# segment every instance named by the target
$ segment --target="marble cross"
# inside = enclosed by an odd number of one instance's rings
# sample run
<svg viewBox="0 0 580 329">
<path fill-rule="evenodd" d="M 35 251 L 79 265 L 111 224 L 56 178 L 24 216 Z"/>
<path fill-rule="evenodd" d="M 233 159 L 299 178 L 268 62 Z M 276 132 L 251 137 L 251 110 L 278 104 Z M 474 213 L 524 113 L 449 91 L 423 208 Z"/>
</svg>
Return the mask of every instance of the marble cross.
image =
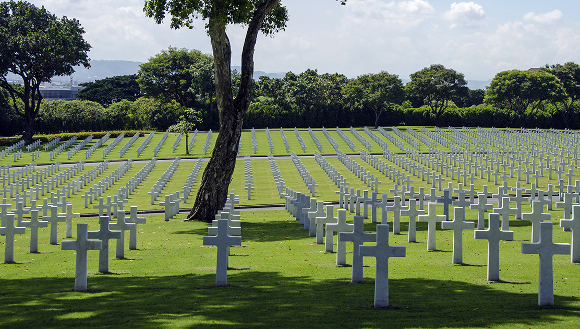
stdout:
<svg viewBox="0 0 580 329">
<path fill-rule="evenodd" d="M 316 233 L 317 227 L 316 222 L 316 218 L 326 216 L 325 212 L 324 211 L 324 206 L 323 201 L 316 201 L 316 209 L 317 210 L 308 212 L 309 232 L 309 236 L 314 238 L 317 234 Z"/>
<path fill-rule="evenodd" d="M 366 242 L 376 242 L 376 233 L 364 233 L 364 216 L 354 216 L 354 228 L 353 232 L 339 232 L 339 239 L 344 242 L 348 241 L 353 242 L 353 250 L 352 273 L 351 282 L 363 282 L 363 259 L 359 252 L 359 247 L 363 245 L 365 241 Z"/>
<path fill-rule="evenodd" d="M 346 243 L 340 240 L 339 233 L 342 232 L 353 232 L 354 228 L 354 224 L 346 224 L 346 209 L 338 209 L 337 213 L 338 219 L 337 223 L 327 224 L 326 227 L 326 239 L 333 236 L 335 231 L 337 234 L 337 244 L 336 265 L 346 265 Z"/>
<path fill-rule="evenodd" d="M 454 221 L 443 221 L 441 224 L 442 229 L 451 229 L 454 231 L 453 236 L 453 249 L 452 264 L 462 264 L 462 240 L 463 230 L 469 230 L 474 228 L 474 222 L 465 222 L 465 209 L 462 207 L 454 207 Z"/>
<path fill-rule="evenodd" d="M 121 231 L 121 238 L 117 239 L 116 250 L 116 258 L 121 259 L 125 258 L 124 255 L 124 231 L 129 230 L 136 230 L 136 224 L 128 223 L 125 220 L 125 211 L 117 211 L 117 222 L 109 226 L 112 230 L 116 230 Z"/>
<path fill-rule="evenodd" d="M 48 221 L 38 221 L 39 210 L 30 210 L 31 217 L 30 221 L 21 221 L 22 226 L 30 228 L 31 235 L 30 242 L 30 253 L 38 253 L 38 228 L 44 227 L 48 227 Z"/>
<path fill-rule="evenodd" d="M 57 237 L 57 233 L 58 223 L 61 222 L 65 222 L 66 218 L 62 216 L 58 216 L 58 207 L 54 206 L 50 206 L 50 210 L 51 214 L 50 217 L 46 218 L 48 223 L 49 221 L 51 230 L 50 231 L 50 244 L 54 245 L 58 244 Z"/>
<path fill-rule="evenodd" d="M 228 225 L 228 221 L 224 219 L 220 219 L 218 222 L 218 234 L 215 236 L 203 236 L 203 245 L 213 245 L 217 246 L 216 280 L 215 283 L 216 286 L 227 286 L 228 251 L 230 246 L 235 245 L 241 245 L 241 237 L 235 237 L 227 234 Z"/>
<path fill-rule="evenodd" d="M 26 227 L 17 227 L 13 224 L 15 224 L 15 215 L 9 212 L 6 216 L 6 222 L 4 227 L 0 227 L 0 233 L 6 236 L 5 243 L 5 255 L 4 262 L 7 264 L 14 263 L 14 242 L 15 234 L 25 234 L 26 230 Z"/>
<path fill-rule="evenodd" d="M 360 246 L 359 252 L 361 256 L 368 256 L 376 258 L 375 285 L 374 305 L 376 308 L 389 306 L 388 264 L 388 262 L 390 257 L 406 257 L 406 246 L 389 246 L 389 224 L 379 224 L 377 227 L 376 239 L 377 243 L 374 245 L 364 245 Z"/>
<path fill-rule="evenodd" d="M 540 225 L 540 234 L 539 241 L 532 243 L 522 243 L 522 254 L 539 254 L 539 279 L 538 302 L 539 306 L 554 306 L 553 279 L 553 255 L 560 254 L 566 255 L 570 253 L 570 244 L 553 243 L 552 238 L 552 222 L 542 222 Z"/>
<path fill-rule="evenodd" d="M 489 216 L 489 228 L 486 230 L 474 230 L 474 239 L 484 239 L 488 240 L 488 248 L 487 271 L 487 281 L 499 281 L 499 242 L 502 240 L 513 240 L 513 231 L 504 231 L 500 230 L 499 218 L 500 214 L 490 213 Z"/>
<path fill-rule="evenodd" d="M 572 231 L 571 244 L 571 263 L 580 263 L 580 205 L 575 205 L 571 208 L 573 209 L 573 214 L 572 219 L 560 219 L 560 226 L 567 229 Z"/>
<path fill-rule="evenodd" d="M 482 231 L 485 227 L 485 212 L 493 209 L 493 205 L 491 204 L 487 204 L 487 198 L 485 194 L 478 194 L 478 203 L 476 204 L 472 204 L 470 205 L 470 209 L 474 209 L 478 210 L 478 216 L 477 229 Z"/>
<path fill-rule="evenodd" d="M 66 232 L 65 237 L 67 238 L 71 238 L 73 237 L 72 232 L 72 219 L 75 218 L 80 218 L 80 213 L 73 213 L 72 211 L 73 205 L 71 204 L 67 204 L 66 207 L 66 213 L 62 213 L 58 214 L 65 217 L 66 228 Z"/>
<path fill-rule="evenodd" d="M 551 214 L 547 213 L 543 213 L 543 204 L 539 201 L 532 201 L 532 213 L 522 213 L 522 219 L 527 220 L 532 220 L 532 227 L 531 242 L 534 243 L 539 241 L 539 226 L 540 222 L 545 221 L 551 220 Z"/>
<path fill-rule="evenodd" d="M 419 222 L 428 222 L 428 233 L 427 246 L 427 250 L 436 250 L 436 223 L 445 221 L 446 219 L 445 215 L 437 215 L 436 213 L 437 207 L 437 203 L 428 203 L 428 214 L 424 215 L 417 216 Z"/>
<path fill-rule="evenodd" d="M 401 210 L 401 216 L 409 216 L 408 227 L 408 242 L 416 242 L 416 224 L 417 216 L 426 214 L 424 210 L 418 210 L 416 205 L 417 201 L 416 199 L 409 199 L 409 205 L 407 210 Z"/>
<path fill-rule="evenodd" d="M 130 218 L 125 220 L 128 223 L 135 224 L 136 227 L 137 225 L 138 224 L 145 224 L 146 222 L 146 218 L 142 217 L 137 217 L 137 206 L 131 206 L 130 209 Z M 130 230 L 129 246 L 129 250 L 136 250 L 137 248 L 137 229 L 133 230 Z"/>
<path fill-rule="evenodd" d="M 109 273 L 109 239 L 121 239 L 121 231 L 110 231 L 109 226 L 110 216 L 99 216 L 100 231 L 87 231 L 87 239 L 96 239 L 102 241 L 102 247 L 99 253 L 99 272 L 104 273 Z"/>
<path fill-rule="evenodd" d="M 102 247 L 102 241 L 98 240 L 88 240 L 87 235 L 88 227 L 88 223 L 77 223 L 77 240 L 63 240 L 61 244 L 61 250 L 76 250 L 76 261 L 75 280 L 74 291 L 87 291 L 87 250 L 100 250 Z"/>
<path fill-rule="evenodd" d="M 325 205 L 325 211 L 326 217 L 317 217 L 315 221 L 316 221 L 316 244 L 322 244 L 324 240 L 325 225 L 329 223 L 336 223 L 338 219 L 333 217 L 334 205 Z M 333 244 L 332 237 L 327 239 L 325 251 L 328 252 L 332 252 L 332 248 Z"/>
</svg>

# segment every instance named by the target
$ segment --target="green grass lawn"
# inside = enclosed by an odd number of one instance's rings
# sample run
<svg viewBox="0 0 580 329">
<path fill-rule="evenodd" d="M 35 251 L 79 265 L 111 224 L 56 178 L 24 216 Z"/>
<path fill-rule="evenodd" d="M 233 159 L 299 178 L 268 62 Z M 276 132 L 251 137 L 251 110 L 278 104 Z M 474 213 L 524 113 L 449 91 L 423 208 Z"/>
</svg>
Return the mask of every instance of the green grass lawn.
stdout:
<svg viewBox="0 0 580 329">
<path fill-rule="evenodd" d="M 426 224 L 417 223 L 417 243 L 407 243 L 407 224 L 402 222 L 402 235 L 390 235 L 390 245 L 407 246 L 406 258 L 390 258 L 390 308 L 373 309 L 375 260 L 365 257 L 364 283 L 350 283 L 351 266 L 335 266 L 336 253 L 328 253 L 285 211 L 242 211 L 242 246 L 231 248 L 227 287 L 214 288 L 216 247 L 202 245 L 202 236 L 207 235 L 207 225 L 197 222 L 163 221 L 163 215 L 147 216 L 147 224 L 139 225 L 138 250 L 126 250 L 124 260 L 114 259 L 115 241 L 110 242 L 110 274 L 97 273 L 98 251 L 88 251 L 88 293 L 74 293 L 75 251 L 60 251 L 60 245 L 48 245 L 49 229 L 41 229 L 39 254 L 28 254 L 29 235 L 16 237 L 15 264 L 2 264 L 0 280 L 0 328 L 23 328 L 118 327 L 124 325 L 134 327 L 247 327 L 330 328 L 429 328 L 436 327 L 577 328 L 580 317 L 580 280 L 578 264 L 571 264 L 569 256 L 554 256 L 555 307 L 537 307 L 538 275 L 538 255 L 521 255 L 521 242 L 529 242 L 531 226 L 526 221 L 511 221 L 515 241 L 502 241 L 500 247 L 500 282 L 486 281 L 487 241 L 473 239 L 473 230 L 464 231 L 464 265 L 451 265 L 452 231 L 437 230 L 437 251 L 426 251 Z M 569 233 L 554 228 L 554 242 L 569 241 Z M 81 218 L 80 222 L 89 222 L 89 230 L 98 230 L 98 224 L 94 218 Z M 352 264 L 352 246 L 348 244 L 347 263 Z M 375 232 L 375 224 L 366 223 L 364 231 Z M 59 223 L 59 241 L 64 240 L 64 226 Z"/>
<path fill-rule="evenodd" d="M 578 328 L 580 320 L 580 286 L 579 265 L 570 263 L 570 256 L 554 256 L 554 277 L 555 307 L 537 307 L 538 256 L 521 254 L 521 243 L 530 241 L 531 227 L 530 221 L 510 220 L 515 241 L 502 241 L 500 247 L 500 282 L 486 281 L 487 241 L 473 239 L 473 230 L 463 231 L 464 265 L 452 265 L 452 230 L 437 230 L 437 251 L 426 251 L 427 223 L 417 223 L 417 243 L 407 243 L 407 223 L 402 216 L 401 235 L 390 235 L 390 244 L 407 246 L 407 257 L 390 259 L 390 308 L 373 309 L 375 261 L 371 258 L 365 258 L 364 283 L 350 283 L 351 267 L 335 265 L 336 254 L 326 252 L 287 212 L 279 210 L 242 211 L 242 246 L 231 248 L 227 287 L 215 288 L 216 248 L 202 245 L 202 236 L 207 235 L 207 223 L 182 222 L 186 214 L 181 214 L 166 223 L 163 215 L 149 215 L 147 224 L 139 226 L 138 250 L 125 251 L 126 259 L 116 260 L 111 249 L 110 274 L 98 274 L 98 251 L 89 251 L 88 293 L 73 292 L 74 282 L 75 253 L 48 244 L 49 229 L 40 229 L 40 253 L 28 254 L 30 233 L 16 238 L 14 264 L 0 264 L 0 327 L 12 328 L 101 327 L 214 327 L 218 326 L 275 328 L 279 327 L 426 328 L 437 327 Z M 268 160 L 256 157 L 251 162 L 255 188 L 249 201 L 244 186 L 243 159 L 237 165 L 229 188 L 235 190 L 243 206 L 281 204 Z M 139 210 L 159 210 L 163 195 L 181 190 L 194 165 L 195 161 L 182 161 L 154 204 L 150 204 L 149 190 L 172 162 L 158 161 L 154 169 L 129 198 L 125 210 L 137 205 Z M 337 188 L 312 157 L 301 157 L 302 163 L 318 183 L 315 197 L 326 202 L 338 201 Z M 118 150 L 130 139 L 126 138 L 107 156 L 108 160 L 149 160 L 162 135 L 157 133 L 139 158 L 135 151 L 146 137 L 140 137 L 122 158 Z M 286 185 L 298 191 L 306 191 L 306 187 L 290 158 L 277 157 L 276 161 Z M 253 154 L 251 131 L 243 131 L 240 155 L 264 156 L 269 153 L 265 130 L 257 130 L 258 150 Z M 298 129 L 308 148 L 303 152 L 292 129 L 284 129 L 292 150 L 299 155 L 311 155 L 317 149 L 306 129 Z M 184 137 L 174 154 L 171 147 L 177 135 L 171 133 L 156 158 L 163 159 L 186 158 Z M 370 189 L 335 157 L 328 157 L 327 161 L 342 173 L 353 188 L 363 190 Z M 564 210 L 555 208 L 551 213 L 554 226 L 554 243 L 569 243 L 571 234 L 557 227 Z M 394 183 L 358 157 L 352 157 L 359 165 L 380 175 L 379 193 L 393 194 Z M 202 150 L 207 134 L 199 132 L 189 158 L 210 157 L 217 134 L 212 134 L 211 145 L 206 156 Z M 146 162 L 135 162 L 123 177 L 105 193 L 104 197 L 113 195 L 144 166 Z M 67 199 L 74 204 L 73 211 L 87 216 L 96 212 L 91 206 L 85 210 L 81 191 Z M 287 155 L 279 129 L 271 129 L 275 155 Z M 204 162 L 187 202 L 180 205 L 183 210 L 193 205 L 206 162 Z M 322 154 L 335 154 L 334 150 L 320 129 L 314 129 L 323 147 Z M 84 152 L 90 144 L 69 161 L 64 151 L 54 160 L 63 163 L 85 160 Z M 30 163 L 30 155 L 25 153 L 21 160 L 14 162 L 11 155 L 0 160 L 0 164 L 22 165 Z M 492 181 L 477 179 L 474 184 L 476 190 L 481 190 L 485 184 L 490 192 L 497 193 L 497 187 Z M 344 153 L 352 153 L 333 127 L 329 131 Z M 89 230 L 97 230 L 99 226 L 96 217 L 84 217 L 76 221 L 89 223 Z M 432 185 L 412 177 L 416 193 L 422 186 L 428 194 Z M 557 181 L 548 179 L 546 172 L 537 187 L 544 190 Z M 102 149 L 112 142 L 112 138 L 86 161 L 102 161 Z M 120 164 L 112 164 L 90 186 L 112 173 Z M 363 145 L 346 129 L 341 129 L 359 149 Z M 476 221 L 477 211 L 467 209 L 466 220 Z M 372 145 L 373 153 L 380 149 L 362 130 L 357 129 Z M 36 164 L 50 163 L 47 152 L 43 152 Z M 365 232 L 375 232 L 375 225 L 366 220 Z M 348 243 L 347 263 L 352 263 L 352 246 Z M 59 242 L 64 239 L 64 224 L 59 224 Z M 394 152 L 400 151 L 375 130 Z M 442 184 L 443 189 L 452 181 L 449 176 Z M 526 203 L 522 212 L 531 212 L 530 204 Z M 4 248 L 5 238 L 0 236 L 0 248 Z M 517 178 L 507 180 L 514 187 Z M 348 222 L 352 223 L 352 214 L 348 214 Z"/>
</svg>

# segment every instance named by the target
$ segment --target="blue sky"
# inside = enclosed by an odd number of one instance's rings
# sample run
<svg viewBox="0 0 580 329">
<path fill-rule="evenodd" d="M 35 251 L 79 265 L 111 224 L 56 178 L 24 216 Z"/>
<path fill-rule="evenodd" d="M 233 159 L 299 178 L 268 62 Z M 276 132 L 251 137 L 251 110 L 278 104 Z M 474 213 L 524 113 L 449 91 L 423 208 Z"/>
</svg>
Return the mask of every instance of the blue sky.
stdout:
<svg viewBox="0 0 580 329">
<path fill-rule="evenodd" d="M 580 0 L 503 0 L 484 0 L 463 2 L 435 0 L 386 1 L 382 0 L 348 0 L 347 5 L 342 7 L 336 0 L 282 0 L 288 9 L 290 18 L 286 30 L 271 37 L 260 37 L 256 46 L 255 69 L 268 72 L 301 72 L 309 68 L 318 69 L 319 73 L 342 73 L 352 78 L 361 74 L 387 71 L 406 79 L 408 75 L 432 64 L 442 64 L 463 73 L 468 80 L 489 80 L 502 70 L 521 69 L 571 61 L 580 62 Z M 31 0 L 36 6 L 43 6 L 53 14 L 77 18 L 86 31 L 85 38 L 93 46 L 89 56 L 93 59 L 144 61 L 169 46 L 199 50 L 211 54 L 210 43 L 201 21 L 195 29 L 172 30 L 166 25 L 158 25 L 143 15 L 143 0 Z M 232 65 L 239 65 L 239 56 L 244 35 L 243 29 L 231 26 L 228 30 L 233 50 Z"/>
</svg>

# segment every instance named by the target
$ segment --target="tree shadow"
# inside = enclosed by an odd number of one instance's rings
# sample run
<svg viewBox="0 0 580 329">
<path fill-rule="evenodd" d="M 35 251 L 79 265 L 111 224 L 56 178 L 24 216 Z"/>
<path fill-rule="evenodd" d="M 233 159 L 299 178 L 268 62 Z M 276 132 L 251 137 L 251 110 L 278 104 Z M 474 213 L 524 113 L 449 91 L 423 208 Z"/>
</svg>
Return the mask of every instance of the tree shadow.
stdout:
<svg viewBox="0 0 580 329">
<path fill-rule="evenodd" d="M 488 284 L 474 284 L 456 281 L 416 278 L 390 279 L 390 308 L 380 309 L 373 308 L 374 279 L 366 278 L 364 283 L 351 283 L 348 278 L 319 280 L 303 276 L 287 277 L 275 272 L 250 271 L 244 268 L 229 270 L 227 287 L 214 287 L 215 273 L 166 276 L 120 277 L 105 275 L 90 276 L 88 293 L 72 292 L 73 278 L 43 278 L 0 280 L 0 296 L 4 305 L 0 310 L 0 327 L 34 327 L 53 328 L 88 327 L 97 328 L 127 326 L 147 328 L 165 326 L 207 328 L 226 325 L 237 328 L 260 327 L 268 328 L 337 327 L 355 328 L 370 327 L 402 328 L 520 326 L 548 326 L 562 323 L 561 317 L 580 317 L 577 297 L 556 296 L 556 307 L 538 307 L 536 294 L 507 292 Z"/>
</svg>

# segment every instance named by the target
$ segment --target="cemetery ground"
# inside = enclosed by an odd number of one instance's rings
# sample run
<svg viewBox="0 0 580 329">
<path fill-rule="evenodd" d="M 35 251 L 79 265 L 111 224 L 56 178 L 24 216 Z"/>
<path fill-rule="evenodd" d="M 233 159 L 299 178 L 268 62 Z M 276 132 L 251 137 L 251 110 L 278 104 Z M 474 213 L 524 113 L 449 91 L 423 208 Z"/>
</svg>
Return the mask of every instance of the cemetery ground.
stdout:
<svg viewBox="0 0 580 329">
<path fill-rule="evenodd" d="M 207 235 L 207 223 L 181 221 L 185 216 L 184 212 L 166 222 L 162 214 L 147 215 L 147 224 L 138 224 L 137 250 L 125 250 L 125 259 L 117 259 L 110 250 L 110 272 L 103 275 L 97 271 L 98 251 L 88 251 L 88 293 L 74 292 L 75 251 L 61 251 L 61 243 L 64 238 L 64 223 L 59 224 L 58 245 L 48 244 L 50 228 L 39 228 L 39 253 L 28 253 L 30 233 L 15 237 L 14 264 L 0 264 L 0 327 L 66 327 L 77 326 L 108 327 L 126 325 L 141 327 L 210 327 L 219 326 L 246 327 L 367 327 L 412 328 L 435 327 L 548 327 L 576 328 L 580 319 L 580 265 L 570 262 L 570 255 L 554 255 L 554 283 L 555 307 L 538 307 L 538 256 L 521 254 L 521 242 L 530 242 L 531 221 L 510 218 L 510 228 L 514 233 L 513 241 L 500 241 L 500 281 L 486 281 L 487 240 L 473 240 L 473 229 L 463 231 L 463 265 L 452 265 L 453 231 L 437 229 L 437 251 L 427 251 L 427 223 L 417 222 L 417 243 L 407 243 L 408 217 L 401 217 L 401 235 L 389 235 L 389 244 L 407 247 L 406 257 L 389 259 L 390 307 L 376 310 L 373 305 L 375 273 L 375 258 L 364 258 L 364 283 L 351 283 L 352 243 L 347 243 L 347 266 L 336 266 L 336 253 L 327 253 L 289 213 L 283 210 L 261 210 L 253 208 L 241 212 L 242 228 L 242 246 L 231 247 L 227 287 L 214 288 L 216 247 L 202 245 L 202 237 Z M 174 154 L 170 146 L 176 135 L 171 136 L 158 154 L 160 161 L 129 197 L 125 209 L 136 205 L 140 211 L 161 210 L 162 195 L 180 190 L 196 161 L 182 161 L 154 204 L 150 204 L 149 189 L 165 171 L 176 156 L 185 157 L 184 138 Z M 230 187 L 240 197 L 240 206 L 281 204 L 268 159 L 256 157 L 251 162 L 255 188 L 249 201 L 244 187 L 244 164 L 240 158 Z M 336 202 L 338 188 L 310 155 L 318 148 L 305 130 L 299 130 L 308 148 L 303 152 L 291 129 L 286 129 L 290 150 L 301 156 L 301 161 L 317 182 L 315 198 L 327 202 Z M 162 134 L 156 134 L 140 157 L 133 156 L 142 139 L 138 139 L 121 158 L 117 150 L 130 139 L 124 138 L 107 157 L 112 162 L 99 178 L 110 174 L 129 158 L 136 160 L 131 167 L 103 196 L 111 196 L 145 166 Z M 271 132 L 277 164 L 287 187 L 306 192 L 307 188 L 291 159 L 282 156 L 287 154 L 279 129 Z M 315 130 L 330 164 L 339 170 L 353 188 L 367 190 L 371 189 L 337 159 L 332 146 L 320 130 Z M 88 223 L 90 231 L 100 228 L 93 207 L 85 208 L 82 193 L 77 192 L 67 199 L 83 217 L 74 219 L 75 223 Z M 564 232 L 558 226 L 564 210 L 554 207 L 550 212 L 554 228 L 554 242 L 570 243 L 570 232 Z M 257 134 L 257 156 L 270 154 L 266 135 L 262 129 Z M 356 154 L 364 146 L 349 134 L 358 151 L 352 152 L 336 132 L 328 130 L 345 153 Z M 254 155 L 250 131 L 243 133 L 240 155 Z M 204 154 L 205 133 L 199 133 L 190 157 L 196 159 Z M 58 155 L 53 161 L 76 163 L 85 159 L 84 149 L 68 161 L 66 151 Z M 392 196 L 393 182 L 383 175 L 378 175 L 381 182 L 378 191 Z M 474 189 L 481 191 L 485 185 L 495 194 L 498 189 L 492 180 L 480 179 L 474 180 Z M 0 160 L 0 164 L 23 165 L 30 163 L 30 157 L 25 153 L 17 162 L 9 155 Z M 187 209 L 193 204 L 205 162 L 188 199 L 180 208 Z M 411 185 L 429 191 L 432 185 L 414 177 Z M 477 222 L 477 210 L 466 209 L 466 221 Z M 102 161 L 101 151 L 113 138 L 85 161 Z M 546 190 L 551 182 L 546 175 L 538 179 L 539 188 Z M 376 232 L 376 224 L 366 219 L 364 232 Z M 376 170 L 357 155 L 353 160 L 368 170 Z M 36 164 L 50 163 L 47 152 L 41 152 Z M 451 181 L 456 189 L 458 184 L 448 177 L 442 184 L 445 189 Z M 399 151 L 391 141 L 384 139 L 390 150 Z M 211 137 L 207 155 L 211 154 L 215 133 Z M 347 222 L 352 223 L 354 213 L 347 212 Z M 518 180 L 514 176 L 507 181 L 514 187 Z M 380 146 L 375 143 L 373 153 L 380 155 Z M 528 202 L 521 212 L 532 212 Z M 4 248 L 5 238 L 0 236 L 0 248 Z M 440 150 L 449 151 L 444 145 L 438 145 Z M 392 226 L 392 213 L 386 221 Z M 110 241 L 110 249 L 115 248 L 115 241 Z M 84 173 L 94 165 L 86 164 Z"/>
</svg>

